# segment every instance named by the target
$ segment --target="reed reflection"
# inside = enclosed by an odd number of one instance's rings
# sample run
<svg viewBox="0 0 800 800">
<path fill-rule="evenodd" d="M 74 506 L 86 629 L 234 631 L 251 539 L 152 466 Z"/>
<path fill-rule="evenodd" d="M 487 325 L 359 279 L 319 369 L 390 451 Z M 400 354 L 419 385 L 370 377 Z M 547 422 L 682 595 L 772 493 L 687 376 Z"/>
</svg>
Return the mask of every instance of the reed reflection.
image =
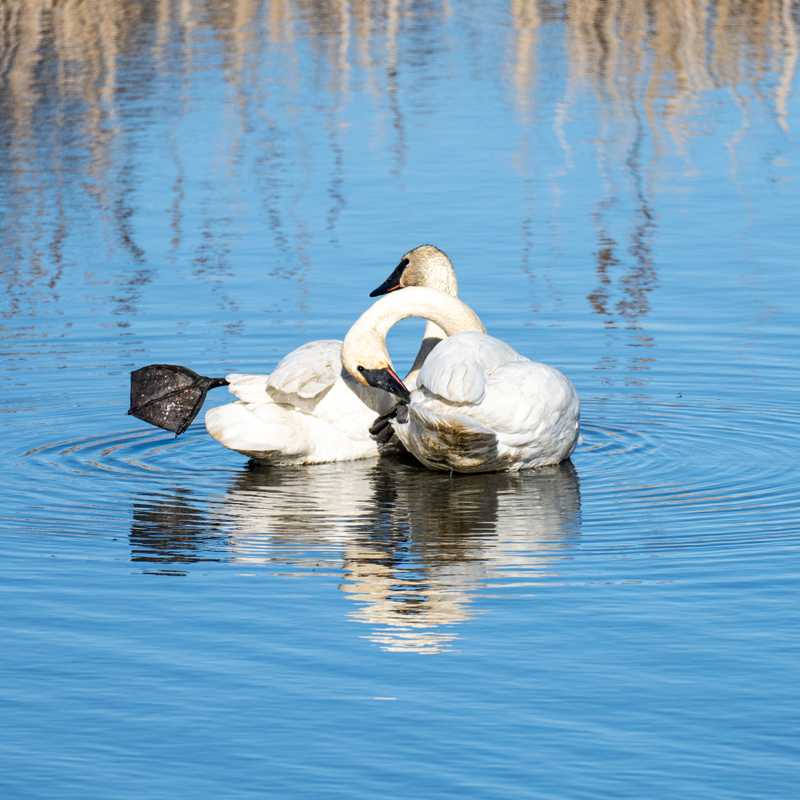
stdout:
<svg viewBox="0 0 800 800">
<path fill-rule="evenodd" d="M 238 473 L 225 495 L 203 509 L 183 490 L 171 498 L 142 496 L 135 501 L 130 541 L 132 561 L 149 563 L 148 570 L 166 574 L 183 573 L 189 563 L 223 559 L 248 565 L 269 564 L 310 578 L 328 572 L 340 577 L 340 590 L 356 605 L 349 618 L 368 627 L 367 637 L 386 650 L 434 653 L 450 647 L 459 636 L 458 627 L 474 616 L 473 596 L 490 582 L 511 581 L 534 585 L 557 574 L 558 563 L 580 532 L 580 494 L 577 474 L 571 463 L 538 472 L 449 476 L 435 474 L 395 458 L 293 469 L 266 469 L 256 466 Z"/>
<path fill-rule="evenodd" d="M 124 321 L 137 313 L 141 286 L 155 279 L 164 258 L 208 259 L 208 231 L 214 232 L 216 251 L 229 247 L 214 230 L 230 215 L 230 197 L 251 172 L 260 189 L 263 219 L 274 246 L 271 275 L 301 284 L 310 265 L 311 229 L 298 204 L 316 185 L 328 187 L 322 235 L 334 241 L 361 165 L 348 162 L 356 108 L 369 104 L 373 124 L 368 136 L 383 170 L 383 150 L 391 155 L 386 180 L 406 174 L 412 161 L 409 119 L 430 119 L 449 101 L 446 80 L 476 81 L 486 74 L 506 75 L 524 138 L 534 136 L 547 120 L 564 154 L 561 172 L 573 169 L 571 151 L 588 137 L 571 132 L 571 118 L 585 110 L 590 96 L 606 190 L 596 199 L 597 214 L 631 199 L 636 207 L 625 233 L 608 231 L 604 219 L 598 223 L 597 286 L 588 292 L 591 304 L 605 321 L 627 327 L 647 313 L 656 277 L 650 242 L 658 199 L 646 183 L 671 148 L 688 162 L 691 138 L 706 132 L 702 104 L 708 93 L 728 91 L 741 112 L 741 127 L 727 142 L 732 153 L 747 136 L 750 104 L 763 103 L 782 130 L 789 131 L 789 99 L 798 61 L 798 10 L 793 0 L 690 0 L 678 3 L 644 3 L 639 0 L 509 0 L 507 17 L 487 8 L 480 13 L 508 32 L 506 49 L 481 39 L 473 7 L 436 0 L 427 4 L 355 0 L 154 0 L 147 4 L 130 0 L 0 0 L 0 241 L 6 315 L 56 295 L 66 269 L 81 270 L 82 264 L 67 262 L 66 253 L 85 228 L 107 227 L 121 275 L 113 288 L 118 316 Z M 217 77 L 224 87 L 211 118 L 225 120 L 225 134 L 213 159 L 224 166 L 214 180 L 207 180 L 208 163 L 192 164 L 191 132 L 209 120 L 192 117 Z M 161 139 L 172 172 L 163 182 L 165 197 L 139 197 L 136 190 L 154 159 L 153 141 Z M 531 226 L 543 216 L 529 208 L 521 211 L 523 264 Z M 527 157 L 537 149 L 528 141 L 521 163 L 526 180 L 538 175 Z M 467 75 L 453 57 L 467 50 Z M 163 230 L 140 235 L 144 223 Z M 177 122 L 188 123 L 188 135 L 178 133 Z M 321 140 L 310 133 L 323 120 Z"/>
<path fill-rule="evenodd" d="M 654 186 L 662 161 L 673 151 L 693 173 L 700 169 L 691 163 L 690 140 L 719 124 L 702 111 L 703 97 L 727 89 L 741 112 L 741 128 L 727 142 L 735 168 L 736 150 L 750 124 L 749 101 L 769 104 L 771 113 L 785 133 L 789 130 L 787 103 L 797 67 L 798 39 L 797 4 L 790 0 L 644 3 L 639 0 L 569 0 L 561 5 L 527 0 L 511 0 L 514 36 L 507 56 L 518 112 L 524 126 L 518 159 L 526 184 L 527 211 L 520 220 L 521 263 L 532 278 L 548 278 L 530 269 L 531 233 L 538 212 L 530 185 L 543 167 L 532 163 L 539 143 L 534 108 L 543 101 L 535 51 L 545 42 L 544 27 L 563 24 L 566 55 L 565 87 L 550 108 L 537 110 L 538 122 L 551 118 L 554 137 L 562 150 L 563 163 L 551 170 L 554 205 L 560 203 L 562 179 L 575 168 L 569 125 L 587 101 L 595 105 L 597 163 L 602 191 L 594 205 L 593 222 L 596 232 L 596 285 L 586 297 L 611 337 L 618 327 L 628 332 L 630 346 L 637 349 L 625 371 L 615 359 L 601 358 L 598 370 L 625 375 L 626 382 L 638 386 L 653 360 L 653 338 L 643 332 L 642 321 L 650 312 L 651 294 L 658 284 L 657 257 L 653 250 L 658 202 Z"/>
</svg>

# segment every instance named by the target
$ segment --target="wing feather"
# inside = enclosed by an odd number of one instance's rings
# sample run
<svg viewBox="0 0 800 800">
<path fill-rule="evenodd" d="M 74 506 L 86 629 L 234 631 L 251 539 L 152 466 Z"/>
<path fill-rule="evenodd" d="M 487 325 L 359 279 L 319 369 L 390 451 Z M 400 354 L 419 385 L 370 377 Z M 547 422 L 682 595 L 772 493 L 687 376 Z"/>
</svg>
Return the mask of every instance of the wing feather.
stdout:
<svg viewBox="0 0 800 800">
<path fill-rule="evenodd" d="M 418 386 L 446 401 L 455 404 L 479 404 L 485 395 L 487 377 L 501 365 L 523 359 L 514 349 L 498 339 L 478 332 L 465 332 L 449 337 L 436 346 L 427 358 L 419 375 Z"/>
<path fill-rule="evenodd" d="M 275 401 L 299 407 L 314 405 L 332 388 L 341 373 L 341 342 L 334 340 L 317 340 L 305 344 L 286 355 L 279 363 L 268 379 L 266 387 L 269 394 Z"/>
<path fill-rule="evenodd" d="M 267 383 L 269 379 L 269 375 L 246 374 L 235 373 L 225 376 L 229 383 L 229 390 L 236 398 L 245 402 L 254 403 L 264 402 L 267 398 Z"/>
</svg>

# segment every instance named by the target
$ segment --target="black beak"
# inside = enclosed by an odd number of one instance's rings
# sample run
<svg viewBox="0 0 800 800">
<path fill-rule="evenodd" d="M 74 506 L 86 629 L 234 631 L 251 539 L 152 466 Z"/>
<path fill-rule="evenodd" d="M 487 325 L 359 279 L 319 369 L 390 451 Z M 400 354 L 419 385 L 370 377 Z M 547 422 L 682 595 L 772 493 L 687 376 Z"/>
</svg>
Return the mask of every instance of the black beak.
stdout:
<svg viewBox="0 0 800 800">
<path fill-rule="evenodd" d="M 399 377 L 391 367 L 380 369 L 366 369 L 359 366 L 358 370 L 362 374 L 369 385 L 381 389 L 397 396 L 402 400 L 407 402 L 410 397 L 410 393 Z"/>
<path fill-rule="evenodd" d="M 404 258 L 383 283 L 369 294 L 370 298 L 385 294 L 403 288 L 400 282 L 402 274 L 409 263 L 407 258 Z"/>
</svg>

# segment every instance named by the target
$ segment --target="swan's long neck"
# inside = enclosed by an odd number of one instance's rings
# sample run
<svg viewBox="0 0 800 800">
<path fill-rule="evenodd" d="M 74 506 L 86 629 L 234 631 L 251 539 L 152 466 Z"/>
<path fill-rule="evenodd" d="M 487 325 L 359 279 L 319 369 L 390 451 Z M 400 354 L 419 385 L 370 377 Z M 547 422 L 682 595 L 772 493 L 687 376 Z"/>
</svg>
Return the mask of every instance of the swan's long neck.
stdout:
<svg viewBox="0 0 800 800">
<path fill-rule="evenodd" d="M 365 330 L 370 329 L 384 340 L 389 331 L 397 322 L 410 317 L 420 317 L 433 323 L 448 336 L 467 331 L 485 332 L 485 328 L 476 313 L 461 300 L 436 290 L 422 287 L 407 287 L 401 291 L 389 294 L 381 298 L 362 314 L 351 329 Z"/>
<path fill-rule="evenodd" d="M 485 332 L 485 328 L 476 313 L 459 299 L 435 290 L 421 287 L 408 287 L 399 291 L 384 295 L 362 314 L 349 330 L 344 341 L 342 355 L 343 367 L 358 380 L 358 365 L 373 369 L 392 365 L 386 347 L 386 337 L 389 331 L 397 322 L 409 317 L 421 317 L 434 324 L 435 328 L 426 327 L 425 338 L 437 339 L 468 331 Z M 413 367 L 418 368 L 427 353 L 421 352 L 425 346 L 424 341 Z"/>
<path fill-rule="evenodd" d="M 417 286 L 435 289 L 452 297 L 458 297 L 458 284 L 454 268 L 448 256 L 441 250 L 428 245 L 416 248 L 404 257 L 409 258 L 415 254 L 417 259 L 422 258 L 422 280 L 418 280 Z M 417 377 L 427 357 L 436 345 L 447 336 L 444 330 L 429 318 L 426 323 L 422 340 L 411 369 L 405 378 L 406 385 L 413 388 L 416 384 Z"/>
</svg>

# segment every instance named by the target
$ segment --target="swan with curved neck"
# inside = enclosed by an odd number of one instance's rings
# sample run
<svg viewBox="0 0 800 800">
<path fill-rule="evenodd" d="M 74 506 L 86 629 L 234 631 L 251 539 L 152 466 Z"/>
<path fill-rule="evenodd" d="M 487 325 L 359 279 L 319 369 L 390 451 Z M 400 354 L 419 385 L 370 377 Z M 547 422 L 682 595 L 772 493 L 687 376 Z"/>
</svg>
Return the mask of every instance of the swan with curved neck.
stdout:
<svg viewBox="0 0 800 800">
<path fill-rule="evenodd" d="M 376 457 L 379 453 L 379 444 L 370 436 L 369 429 L 376 415 L 385 413 L 394 404 L 391 396 L 343 370 L 341 356 L 342 343 L 334 340 L 320 340 L 307 343 L 288 354 L 270 375 L 231 374 L 226 377 L 231 392 L 238 398 L 236 402 L 210 409 L 205 416 L 206 427 L 212 437 L 228 448 L 257 459 L 274 464 L 308 464 Z M 406 252 L 390 277 L 375 292 L 392 292 L 391 297 L 401 297 L 408 291 L 424 285 L 433 294 L 445 296 L 458 290 L 455 273 L 447 255 L 431 245 L 423 245 Z M 406 379 L 412 387 L 427 356 L 446 334 L 432 322 L 427 325 L 413 368 Z"/>
<path fill-rule="evenodd" d="M 416 287 L 380 298 L 354 323 L 344 340 L 341 361 L 346 372 L 359 383 L 393 393 L 403 401 L 396 409 L 390 425 L 400 441 L 420 462 L 433 469 L 462 472 L 518 470 L 558 463 L 571 455 L 579 434 L 579 399 L 571 382 L 556 368 L 525 358 L 504 342 L 487 335 L 481 321 L 471 308 L 456 298 L 431 289 Z M 399 320 L 413 316 L 423 317 L 439 326 L 447 336 L 427 357 L 419 373 L 416 386 L 411 392 L 395 373 L 386 346 L 386 334 Z"/>
<path fill-rule="evenodd" d="M 441 331 L 442 338 L 469 331 L 485 333 L 483 324 L 475 312 L 459 299 L 435 290 L 422 287 L 410 287 L 399 293 L 385 295 L 364 312 L 347 333 L 342 347 L 342 363 L 345 370 L 357 381 L 363 385 L 383 389 L 407 400 L 410 392 L 394 371 L 386 345 L 386 338 L 390 329 L 401 320 L 411 317 L 422 317 Z"/>
</svg>

